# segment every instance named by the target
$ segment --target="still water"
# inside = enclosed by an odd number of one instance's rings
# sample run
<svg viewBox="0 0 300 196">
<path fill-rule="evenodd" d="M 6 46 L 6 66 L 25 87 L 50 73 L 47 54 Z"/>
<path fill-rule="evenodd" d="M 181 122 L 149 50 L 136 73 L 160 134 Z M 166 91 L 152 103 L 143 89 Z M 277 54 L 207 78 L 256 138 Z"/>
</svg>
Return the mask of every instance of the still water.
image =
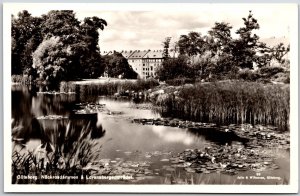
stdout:
<svg viewBox="0 0 300 196">
<path fill-rule="evenodd" d="M 215 173 L 200 174 L 192 172 L 181 167 L 172 167 L 172 158 L 183 152 L 187 149 L 202 149 L 218 145 L 243 145 L 238 141 L 230 140 L 224 142 L 219 132 L 204 131 L 200 132 L 193 130 L 174 127 L 136 124 L 131 121 L 137 118 L 161 118 L 159 113 L 153 110 L 150 103 L 135 103 L 130 100 L 123 100 L 105 97 L 83 97 L 77 94 L 49 94 L 39 93 L 32 89 L 22 86 L 12 86 L 12 121 L 13 127 L 17 125 L 22 128 L 13 130 L 12 136 L 14 140 L 13 145 L 14 150 L 20 143 L 27 149 L 32 151 L 43 142 L 57 143 L 56 135 L 66 132 L 66 127 L 71 126 L 77 128 L 78 132 L 88 124 L 95 130 L 92 133 L 92 139 L 97 141 L 96 151 L 99 155 L 96 162 L 105 166 L 100 172 L 103 175 L 116 175 L 127 174 L 133 176 L 131 180 L 92 180 L 88 183 L 127 183 L 184 184 L 188 183 L 197 184 L 275 184 L 288 183 L 289 175 L 289 153 L 284 151 L 280 151 L 281 157 L 275 160 L 279 168 L 271 171 L 266 170 L 259 173 L 258 175 L 279 177 L 281 179 L 263 180 L 245 180 L 244 177 L 256 176 L 258 172 L 252 171 L 243 171 L 233 175 L 219 173 Z M 105 107 L 96 114 L 86 115 L 75 115 L 79 103 L 86 103 L 86 102 L 99 104 Z M 76 133 L 74 138 L 79 137 L 80 133 Z M 73 148 L 71 143 L 68 148 Z"/>
</svg>

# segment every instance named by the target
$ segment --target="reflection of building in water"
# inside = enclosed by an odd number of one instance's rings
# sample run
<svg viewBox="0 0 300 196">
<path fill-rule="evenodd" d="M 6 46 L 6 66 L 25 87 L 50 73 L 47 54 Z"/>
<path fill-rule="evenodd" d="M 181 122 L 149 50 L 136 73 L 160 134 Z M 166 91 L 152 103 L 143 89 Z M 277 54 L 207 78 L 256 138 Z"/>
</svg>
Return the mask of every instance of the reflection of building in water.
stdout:
<svg viewBox="0 0 300 196">
<path fill-rule="evenodd" d="M 163 59 L 163 50 L 152 50 L 148 49 L 150 50 L 133 50 L 127 51 L 125 50 L 120 52 L 128 61 L 128 63 L 132 66 L 133 70 L 137 73 L 139 78 L 144 78 L 142 79 L 148 78 L 155 77 L 157 68 L 162 65 Z M 177 57 L 179 52 L 175 52 L 172 48 L 169 52 L 170 57 Z M 104 55 L 109 55 L 113 53 L 112 51 L 104 51 Z"/>
</svg>

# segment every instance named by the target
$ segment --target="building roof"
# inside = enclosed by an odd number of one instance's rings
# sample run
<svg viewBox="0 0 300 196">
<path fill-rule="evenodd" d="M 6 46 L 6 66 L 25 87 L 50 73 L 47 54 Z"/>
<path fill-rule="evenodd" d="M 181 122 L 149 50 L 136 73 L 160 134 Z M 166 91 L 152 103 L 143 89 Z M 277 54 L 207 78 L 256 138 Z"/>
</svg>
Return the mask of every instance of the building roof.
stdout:
<svg viewBox="0 0 300 196">
<path fill-rule="evenodd" d="M 103 55 L 110 55 L 114 53 L 111 51 L 105 51 L 104 50 Z"/>
<path fill-rule="evenodd" d="M 129 58 L 133 53 L 135 51 L 128 51 L 125 50 L 121 51 L 121 53 L 125 58 Z"/>
<path fill-rule="evenodd" d="M 148 52 L 147 50 L 142 50 L 144 51 L 138 50 L 136 50 L 127 58 L 132 59 L 139 59 L 144 57 Z"/>
<path fill-rule="evenodd" d="M 119 52 L 127 59 L 134 59 L 151 58 L 159 58 L 159 59 L 163 58 L 163 50 L 152 50 L 148 49 L 150 50 L 123 50 Z M 170 51 L 169 49 L 169 56 L 172 57 L 177 57 L 179 53 L 178 52 L 171 49 Z M 104 50 L 103 55 L 109 55 L 114 53 L 111 51 L 105 51 Z"/>
<path fill-rule="evenodd" d="M 163 58 L 163 50 L 149 50 L 148 53 L 142 58 Z"/>
</svg>

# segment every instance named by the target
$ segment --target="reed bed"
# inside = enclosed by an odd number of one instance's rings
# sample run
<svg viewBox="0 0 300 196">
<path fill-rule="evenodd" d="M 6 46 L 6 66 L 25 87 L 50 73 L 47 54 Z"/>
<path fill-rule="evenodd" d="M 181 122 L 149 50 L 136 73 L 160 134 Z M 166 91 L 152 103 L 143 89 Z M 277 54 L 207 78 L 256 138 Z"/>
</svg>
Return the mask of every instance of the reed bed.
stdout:
<svg viewBox="0 0 300 196">
<path fill-rule="evenodd" d="M 23 84 L 27 84 L 25 85 L 33 83 L 32 78 L 32 77 L 25 75 L 12 75 L 11 78 L 11 82 L 14 83 Z"/>
<path fill-rule="evenodd" d="M 289 129 L 290 106 L 289 85 L 265 84 L 254 82 L 232 81 L 221 81 L 223 82 L 207 83 L 198 83 L 194 85 L 183 86 L 175 92 L 160 95 L 156 98 L 155 103 L 160 109 L 163 115 L 202 122 L 210 122 L 220 124 L 240 124 L 244 123 L 274 125 L 283 130 Z"/>
<path fill-rule="evenodd" d="M 121 81 L 110 81 L 102 83 L 79 84 L 75 84 L 72 82 L 61 82 L 60 87 L 60 92 L 75 92 L 82 95 L 113 95 L 117 93 L 121 94 L 126 92 L 127 91 L 132 91 L 139 92 L 153 88 L 159 85 L 159 81 L 152 79 L 148 79 L 146 80 L 142 80 L 130 81 L 132 80 L 125 81 L 127 80 Z"/>
<path fill-rule="evenodd" d="M 12 153 L 12 184 L 70 184 L 85 183 L 86 179 L 82 177 L 89 173 L 85 168 L 88 164 L 92 164 L 94 161 L 99 159 L 101 147 L 98 143 L 98 141 L 93 139 L 93 128 L 91 122 L 79 129 L 77 129 L 69 122 L 65 128 L 57 127 L 60 130 L 54 130 L 53 134 L 49 135 L 48 137 L 41 141 L 41 145 L 38 146 L 33 150 L 24 149 L 24 146 L 20 148 L 16 145 Z M 23 179 L 19 176 L 36 176 L 36 179 Z M 41 176 L 52 176 L 52 178 L 46 178 Z M 62 177 L 58 179 L 53 179 L 53 177 Z"/>
</svg>

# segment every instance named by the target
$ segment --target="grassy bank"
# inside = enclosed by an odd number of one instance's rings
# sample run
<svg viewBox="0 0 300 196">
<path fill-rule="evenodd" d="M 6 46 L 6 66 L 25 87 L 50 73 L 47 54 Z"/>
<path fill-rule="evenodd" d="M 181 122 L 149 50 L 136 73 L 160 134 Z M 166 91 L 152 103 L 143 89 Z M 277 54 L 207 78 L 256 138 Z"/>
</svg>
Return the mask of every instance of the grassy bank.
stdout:
<svg viewBox="0 0 300 196">
<path fill-rule="evenodd" d="M 163 115 L 197 121 L 204 122 L 210 122 L 222 124 L 227 124 L 234 123 L 238 124 L 243 123 L 274 125 L 285 130 L 289 128 L 289 115 L 290 111 L 289 96 L 289 85 L 261 84 L 263 83 L 236 81 L 221 81 L 223 82 L 207 83 L 198 83 L 194 85 L 186 85 L 176 90 L 159 95 L 155 100 L 155 104 L 160 107 Z"/>
</svg>

